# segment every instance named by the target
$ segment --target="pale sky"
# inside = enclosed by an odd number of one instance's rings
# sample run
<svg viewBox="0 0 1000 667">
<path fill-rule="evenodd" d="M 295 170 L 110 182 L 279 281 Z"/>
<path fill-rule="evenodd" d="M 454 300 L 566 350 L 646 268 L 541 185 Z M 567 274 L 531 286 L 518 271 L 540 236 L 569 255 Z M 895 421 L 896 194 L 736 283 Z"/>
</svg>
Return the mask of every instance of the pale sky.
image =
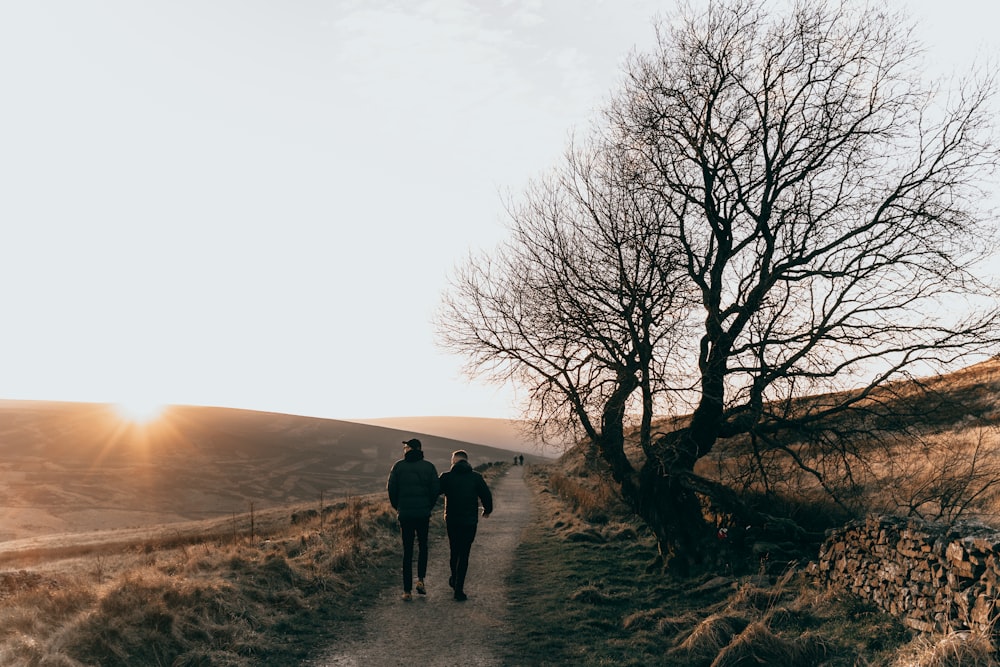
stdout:
<svg viewBox="0 0 1000 667">
<path fill-rule="evenodd" d="M 503 198 L 557 161 L 571 130 L 584 127 L 615 87 L 629 49 L 653 44 L 652 15 L 673 5 L 649 0 L 424 0 L 0 0 L 0 398 L 112 402 L 138 400 L 244 408 L 341 419 L 410 416 L 517 417 L 513 392 L 468 382 L 460 373 L 462 360 L 436 350 L 431 320 L 452 269 L 472 250 L 491 247 L 503 236 Z M 997 53 L 1000 11 L 992 0 L 912 1 L 909 6 L 936 67 L 964 69 L 978 53 Z"/>
</svg>

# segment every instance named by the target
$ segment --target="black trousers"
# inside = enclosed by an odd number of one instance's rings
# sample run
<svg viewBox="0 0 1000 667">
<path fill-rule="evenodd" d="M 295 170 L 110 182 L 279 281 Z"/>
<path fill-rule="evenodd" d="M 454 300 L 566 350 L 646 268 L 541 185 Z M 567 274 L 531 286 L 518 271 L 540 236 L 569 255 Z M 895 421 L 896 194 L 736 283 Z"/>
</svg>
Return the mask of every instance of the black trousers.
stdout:
<svg viewBox="0 0 1000 667">
<path fill-rule="evenodd" d="M 448 522 L 447 528 L 450 550 L 450 567 L 452 576 L 454 580 L 454 588 L 456 593 L 464 593 L 464 585 L 468 571 L 471 548 L 477 532 L 477 524 L 463 524 Z"/>
<path fill-rule="evenodd" d="M 412 587 L 412 571 L 414 542 L 418 542 L 417 578 L 421 580 L 425 578 L 427 569 L 428 557 L 428 545 L 429 517 L 415 518 L 399 519 L 403 548 L 402 574 L 403 588 L 404 592 L 410 592 Z"/>
</svg>

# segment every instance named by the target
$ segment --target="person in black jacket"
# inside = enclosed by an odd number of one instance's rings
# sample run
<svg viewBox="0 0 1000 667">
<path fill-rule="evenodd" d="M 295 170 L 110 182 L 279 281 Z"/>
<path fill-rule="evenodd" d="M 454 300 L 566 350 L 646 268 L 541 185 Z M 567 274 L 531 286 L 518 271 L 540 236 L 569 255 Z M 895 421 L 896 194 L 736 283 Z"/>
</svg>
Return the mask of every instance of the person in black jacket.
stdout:
<svg viewBox="0 0 1000 667">
<path fill-rule="evenodd" d="M 436 467 L 424 458 L 420 439 L 404 441 L 404 457 L 394 463 L 390 471 L 387 483 L 388 496 L 392 507 L 397 510 L 403 546 L 402 575 L 404 600 L 411 600 L 413 549 L 415 538 L 419 547 L 418 557 L 416 591 L 420 594 L 426 594 L 425 581 L 428 559 L 428 537 L 430 516 L 439 496 L 439 482 Z"/>
<path fill-rule="evenodd" d="M 454 600 L 463 601 L 467 599 L 464 589 L 471 549 L 477 532 L 480 501 L 483 508 L 482 516 L 487 519 L 493 511 L 492 495 L 482 475 L 472 469 L 468 461 L 468 454 L 463 450 L 453 451 L 451 469 L 440 475 L 440 493 L 445 496 L 445 517 L 450 549 L 450 560 L 451 576 L 448 582 L 454 590 Z"/>
</svg>

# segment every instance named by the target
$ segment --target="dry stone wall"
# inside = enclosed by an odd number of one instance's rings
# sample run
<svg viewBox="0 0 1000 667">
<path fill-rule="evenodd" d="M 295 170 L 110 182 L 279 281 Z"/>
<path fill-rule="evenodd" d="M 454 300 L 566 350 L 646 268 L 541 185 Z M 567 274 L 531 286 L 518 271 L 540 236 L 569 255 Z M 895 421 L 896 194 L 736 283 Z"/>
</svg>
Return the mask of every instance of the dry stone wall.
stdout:
<svg viewBox="0 0 1000 667">
<path fill-rule="evenodd" d="M 1000 532 L 976 523 L 944 525 L 894 517 L 872 517 L 831 533 L 821 547 L 818 560 L 810 565 L 810 570 L 819 583 L 848 590 L 884 610 L 901 618 L 908 627 L 924 633 L 943 633 L 961 631 L 994 632 L 1000 607 Z"/>
</svg>

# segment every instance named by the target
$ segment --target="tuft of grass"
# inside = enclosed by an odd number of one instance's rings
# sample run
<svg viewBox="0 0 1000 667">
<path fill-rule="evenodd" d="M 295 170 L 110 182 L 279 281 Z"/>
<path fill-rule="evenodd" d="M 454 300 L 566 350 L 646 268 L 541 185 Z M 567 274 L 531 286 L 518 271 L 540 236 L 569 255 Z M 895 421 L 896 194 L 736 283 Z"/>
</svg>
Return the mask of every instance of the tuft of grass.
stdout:
<svg viewBox="0 0 1000 667">
<path fill-rule="evenodd" d="M 942 637 L 918 637 L 899 653 L 891 667 L 997 667 L 1000 663 L 996 648 L 988 637 L 974 633 L 953 633 Z"/>
<path fill-rule="evenodd" d="M 827 656 L 828 647 L 821 638 L 808 633 L 792 638 L 781 637 L 772 632 L 764 623 L 758 621 L 748 625 L 739 635 L 722 648 L 711 663 L 711 667 L 741 667 L 745 665 L 819 665 Z"/>
<path fill-rule="evenodd" d="M 609 522 L 609 509 L 618 499 L 613 487 L 606 480 L 599 478 L 595 482 L 585 483 L 581 480 L 553 470 L 548 477 L 548 483 L 551 491 L 564 500 L 570 507 L 572 511 L 578 514 L 585 520 L 592 523 L 602 524 Z"/>
<path fill-rule="evenodd" d="M 918 637 L 899 657 L 893 667 L 995 667 L 1000 664 L 995 647 L 988 637 L 973 633 L 956 633 L 937 638 Z"/>
<path fill-rule="evenodd" d="M 750 621 L 744 617 L 728 613 L 721 613 L 708 616 L 695 625 L 669 653 L 672 657 L 687 664 L 712 664 L 716 657 L 738 636 L 750 625 Z"/>
<path fill-rule="evenodd" d="M 585 604 L 596 605 L 609 604 L 613 602 L 614 598 L 602 590 L 600 586 L 590 585 L 586 585 L 571 594 L 569 600 Z"/>
</svg>

